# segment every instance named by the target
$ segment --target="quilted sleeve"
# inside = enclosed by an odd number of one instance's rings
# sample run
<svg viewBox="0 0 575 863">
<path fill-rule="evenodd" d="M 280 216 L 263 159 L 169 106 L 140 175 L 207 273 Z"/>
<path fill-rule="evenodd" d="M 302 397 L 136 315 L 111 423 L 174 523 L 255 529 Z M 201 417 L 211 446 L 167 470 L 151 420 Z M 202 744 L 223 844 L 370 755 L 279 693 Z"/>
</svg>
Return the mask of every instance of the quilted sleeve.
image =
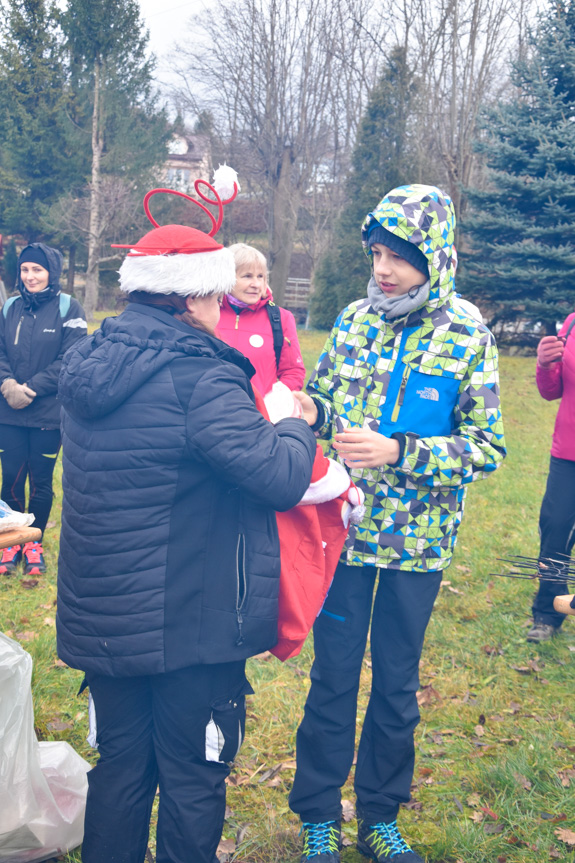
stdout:
<svg viewBox="0 0 575 863">
<path fill-rule="evenodd" d="M 456 487 L 484 478 L 499 466 L 506 454 L 499 395 L 498 354 L 493 336 L 486 330 L 479 350 L 462 381 L 455 410 L 455 425 L 453 434 L 446 436 L 426 437 L 408 436 L 402 460 L 394 469 L 432 487 Z"/>
</svg>

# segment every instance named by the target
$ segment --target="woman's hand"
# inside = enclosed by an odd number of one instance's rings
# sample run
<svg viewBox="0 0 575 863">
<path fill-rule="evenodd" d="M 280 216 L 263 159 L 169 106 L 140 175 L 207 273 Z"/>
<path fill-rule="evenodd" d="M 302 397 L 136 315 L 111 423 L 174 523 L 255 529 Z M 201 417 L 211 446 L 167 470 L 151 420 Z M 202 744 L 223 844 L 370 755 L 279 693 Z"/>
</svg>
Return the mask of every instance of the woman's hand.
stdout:
<svg viewBox="0 0 575 863">
<path fill-rule="evenodd" d="M 16 410 L 22 409 L 28 406 L 36 396 L 36 392 L 34 391 L 25 384 L 19 384 L 15 379 L 7 378 L 1 385 L 0 390 L 10 407 Z"/>
<path fill-rule="evenodd" d="M 293 395 L 301 405 L 303 412 L 303 417 L 310 426 L 312 426 L 317 422 L 318 416 L 318 409 L 312 398 L 303 391 L 294 391 Z"/>
<path fill-rule="evenodd" d="M 537 348 L 537 353 L 538 365 L 545 369 L 550 368 L 552 364 L 561 360 L 564 352 L 564 342 L 562 338 L 555 336 L 545 336 L 540 341 Z"/>
<path fill-rule="evenodd" d="M 394 463 L 399 459 L 400 449 L 398 441 L 366 428 L 356 428 L 345 430 L 335 435 L 334 448 L 343 458 L 347 466 L 354 468 L 364 468 L 381 467 L 385 465 Z"/>
</svg>

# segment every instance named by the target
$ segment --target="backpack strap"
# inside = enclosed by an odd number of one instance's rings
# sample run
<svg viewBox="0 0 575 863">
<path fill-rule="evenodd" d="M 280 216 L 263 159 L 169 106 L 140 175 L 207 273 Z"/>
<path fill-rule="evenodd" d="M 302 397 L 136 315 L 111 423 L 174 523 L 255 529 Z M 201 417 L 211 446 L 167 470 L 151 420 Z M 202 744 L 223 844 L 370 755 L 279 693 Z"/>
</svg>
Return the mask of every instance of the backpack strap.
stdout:
<svg viewBox="0 0 575 863">
<path fill-rule="evenodd" d="M 65 318 L 70 308 L 71 300 L 71 295 L 61 292 L 59 295 L 59 306 L 61 318 Z"/>
<path fill-rule="evenodd" d="M 281 319 L 281 310 L 276 304 L 270 301 L 266 306 L 267 311 L 270 323 L 272 329 L 274 350 L 276 362 L 276 368 L 279 369 L 282 347 L 283 349 L 284 338 Z"/>
<path fill-rule="evenodd" d="M 10 296 L 5 302 L 2 308 L 2 313 L 5 319 L 7 315 L 8 310 L 13 303 L 18 299 L 18 296 Z"/>
<path fill-rule="evenodd" d="M 566 341 L 572 331 L 575 327 L 575 317 L 574 317 L 570 324 L 566 333 L 564 337 Z"/>
</svg>

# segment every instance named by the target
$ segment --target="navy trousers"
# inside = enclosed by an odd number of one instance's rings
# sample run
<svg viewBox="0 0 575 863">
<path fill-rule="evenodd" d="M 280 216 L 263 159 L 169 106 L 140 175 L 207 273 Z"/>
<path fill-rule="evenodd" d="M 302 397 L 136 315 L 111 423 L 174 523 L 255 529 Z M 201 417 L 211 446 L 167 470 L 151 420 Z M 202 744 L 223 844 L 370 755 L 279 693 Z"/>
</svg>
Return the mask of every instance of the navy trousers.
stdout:
<svg viewBox="0 0 575 863">
<path fill-rule="evenodd" d="M 561 576 L 561 564 L 556 561 L 568 561 L 575 542 L 575 461 L 555 457 L 551 456 L 550 467 L 545 494 L 541 506 L 539 525 L 541 540 L 539 559 L 557 575 Z M 565 581 L 551 582 L 541 581 L 532 608 L 533 616 L 544 623 L 559 627 L 566 616 L 555 611 L 553 607 L 554 596 L 567 594 L 571 592 Z"/>
<path fill-rule="evenodd" d="M 60 430 L 43 429 L 4 424 L 0 424 L 0 456 L 2 467 L 2 498 L 14 511 L 26 512 L 25 490 L 26 480 L 29 480 L 29 498 L 27 511 L 35 514 L 34 526 L 44 531 L 47 524 L 53 501 L 52 478 L 60 446 Z"/>
<path fill-rule="evenodd" d="M 359 744 L 355 778 L 358 816 L 372 823 L 395 820 L 400 803 L 409 801 L 414 765 L 414 730 L 419 720 L 416 692 L 419 686 L 419 663 L 426 629 L 441 580 L 441 572 L 419 573 L 339 564 L 322 612 L 314 625 L 315 660 L 311 672 L 311 685 L 302 722 L 297 733 L 297 767 L 289 806 L 305 821 L 314 823 L 341 819 L 341 787 L 346 781 L 353 762 L 359 681 L 371 617 L 372 689 Z M 378 572 L 379 578 L 374 604 L 373 595 Z"/>
<path fill-rule="evenodd" d="M 95 705 L 100 760 L 88 775 L 89 784 L 82 855 L 83 863 L 143 863 L 146 851 L 152 805 L 159 785 L 156 863 L 217 863 L 216 851 L 223 827 L 225 814 L 225 781 L 242 738 L 245 725 L 245 694 L 252 691 L 245 677 L 244 661 L 228 664 L 190 667 L 174 672 L 146 677 L 118 678 L 89 674 L 87 680 Z"/>
</svg>

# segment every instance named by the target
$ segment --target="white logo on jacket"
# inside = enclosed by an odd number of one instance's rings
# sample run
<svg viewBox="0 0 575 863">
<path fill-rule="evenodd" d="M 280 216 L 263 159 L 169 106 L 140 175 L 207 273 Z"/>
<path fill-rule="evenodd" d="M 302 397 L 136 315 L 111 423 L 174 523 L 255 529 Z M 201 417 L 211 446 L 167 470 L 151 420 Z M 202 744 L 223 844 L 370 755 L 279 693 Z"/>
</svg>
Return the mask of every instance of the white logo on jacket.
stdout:
<svg viewBox="0 0 575 863">
<path fill-rule="evenodd" d="M 425 387 L 424 389 L 416 391 L 420 398 L 428 400 L 439 401 L 439 394 L 436 388 L 430 387 Z"/>
</svg>

